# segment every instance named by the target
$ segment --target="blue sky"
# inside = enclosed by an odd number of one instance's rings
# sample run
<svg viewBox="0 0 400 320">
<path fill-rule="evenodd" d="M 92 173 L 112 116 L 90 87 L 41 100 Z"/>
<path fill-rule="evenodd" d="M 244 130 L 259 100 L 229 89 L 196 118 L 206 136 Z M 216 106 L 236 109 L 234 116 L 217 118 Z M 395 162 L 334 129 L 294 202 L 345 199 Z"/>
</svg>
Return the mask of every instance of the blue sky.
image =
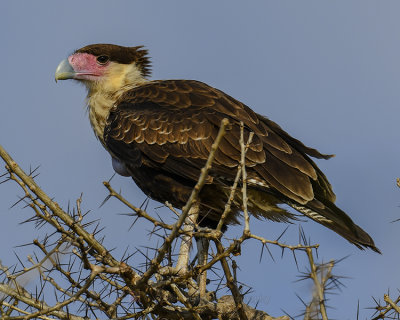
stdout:
<svg viewBox="0 0 400 320">
<path fill-rule="evenodd" d="M 329 1 L 172 1 L 12 1 L 0 2 L 1 75 L 0 116 L 0 142 L 24 168 L 40 166 L 39 184 L 62 205 L 72 202 L 83 192 L 84 205 L 105 226 L 106 244 L 122 254 L 126 246 L 139 247 L 147 244 L 146 231 L 151 227 L 145 223 L 129 230 L 130 218 L 119 215 L 124 209 L 113 201 L 98 209 L 106 194 L 101 182 L 110 178 L 113 173 L 109 156 L 94 137 L 84 106 L 85 89 L 72 81 L 55 84 L 54 71 L 59 62 L 74 50 L 88 44 L 101 42 L 132 46 L 145 45 L 150 51 L 153 63 L 153 79 L 197 79 L 219 88 L 275 121 L 295 137 L 325 153 L 334 153 L 337 157 L 317 163 L 329 178 L 337 195 L 337 204 L 371 235 L 382 252 L 382 257 L 370 251 L 362 252 L 332 232 L 312 222 L 301 223 L 311 240 L 321 244 L 320 257 L 325 261 L 351 255 L 337 267 L 336 273 L 349 278 L 342 281 L 347 286 L 337 295 L 331 297 L 331 318 L 354 320 L 359 299 L 362 319 L 370 317 L 372 311 L 363 309 L 374 305 L 371 296 L 380 297 L 389 289 L 395 294 L 400 285 L 397 267 L 400 261 L 398 248 L 400 223 L 389 223 L 400 217 L 400 191 L 395 184 L 395 178 L 400 176 L 399 126 L 400 78 L 400 21 L 398 17 L 400 1 L 345 0 Z M 271 249 L 275 256 L 275 262 L 265 255 L 259 264 L 260 245 L 254 242 L 248 242 L 237 259 L 240 269 L 239 278 L 255 289 L 250 295 L 259 307 L 277 317 L 283 308 L 294 316 L 303 307 L 296 297 L 295 291 L 307 301 L 310 296 L 310 284 L 294 282 L 299 272 L 290 254 L 281 259 L 279 250 Z M 0 242 L 0 260 L 10 265 L 16 262 L 14 250 L 23 256 L 27 251 L 13 248 L 41 235 L 45 230 L 35 230 L 32 225 L 18 225 L 31 214 L 19 207 L 8 209 L 21 192 L 11 184 L 2 184 L 0 188 Z M 114 188 L 122 190 L 132 203 L 140 205 L 145 197 L 129 178 L 115 177 L 113 181 Z M 281 233 L 286 225 L 252 220 L 252 232 L 272 239 Z M 297 224 L 289 228 L 285 241 L 296 243 L 298 235 Z M 150 202 L 149 211 L 169 215 L 154 202 Z M 234 238 L 241 230 L 232 228 L 227 235 Z M 300 269 L 307 262 L 299 255 Z"/>
</svg>

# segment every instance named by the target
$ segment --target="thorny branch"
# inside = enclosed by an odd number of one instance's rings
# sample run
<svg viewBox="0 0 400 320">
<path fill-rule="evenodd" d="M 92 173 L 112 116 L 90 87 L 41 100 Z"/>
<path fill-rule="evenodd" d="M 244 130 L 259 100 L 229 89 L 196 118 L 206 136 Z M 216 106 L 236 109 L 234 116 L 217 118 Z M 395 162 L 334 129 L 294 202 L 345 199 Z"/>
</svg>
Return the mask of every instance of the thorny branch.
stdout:
<svg viewBox="0 0 400 320">
<path fill-rule="evenodd" d="M 310 265 L 310 278 L 313 280 L 315 289 L 314 292 L 314 296 L 310 304 L 306 310 L 306 315 L 305 320 L 312 319 L 310 315 L 311 313 L 315 313 L 315 308 L 321 315 L 323 320 L 328 320 L 327 312 L 326 307 L 326 296 L 325 291 L 326 285 L 328 281 L 331 277 L 331 272 L 334 265 L 334 261 L 332 261 L 327 265 L 322 265 L 318 266 L 314 263 L 314 259 L 311 248 L 307 248 L 306 250 Z"/>
<path fill-rule="evenodd" d="M 385 294 L 384 295 L 384 299 L 385 304 L 382 305 L 380 301 L 374 298 L 375 303 L 376 303 L 374 316 L 371 320 L 388 319 L 399 319 L 400 317 L 400 306 L 398 305 L 400 302 L 400 295 L 394 300 L 390 297 L 389 293 Z M 396 184 L 400 189 L 400 178 L 396 178 Z M 399 220 L 394 220 L 397 221 Z"/>
<path fill-rule="evenodd" d="M 374 299 L 376 304 L 374 318 L 373 316 L 372 320 L 387 319 L 399 319 L 400 315 L 400 306 L 398 305 L 400 302 L 400 296 L 396 299 L 394 301 L 390 298 L 389 294 L 384 294 L 384 300 L 385 304 L 383 306 L 378 300 Z"/>
<path fill-rule="evenodd" d="M 39 249 L 39 256 L 28 257 L 31 265 L 20 270 L 11 270 L 0 263 L 0 272 L 3 277 L 0 283 L 0 317 L 5 320 L 28 319 L 71 319 L 75 320 L 105 317 L 116 319 L 146 319 L 149 315 L 171 319 L 288 319 L 287 317 L 273 318 L 264 312 L 252 308 L 244 303 L 244 295 L 239 287 L 228 263 L 233 255 L 237 255 L 243 242 L 251 239 L 261 242 L 263 246 L 275 245 L 285 250 L 309 252 L 319 246 L 305 244 L 289 245 L 276 240 L 270 240 L 251 233 L 249 215 L 247 209 L 247 194 L 245 154 L 252 141 L 252 133 L 245 144 L 243 137 L 243 123 L 241 127 L 241 136 L 240 143 L 242 155 L 224 212 L 216 230 L 199 228 L 191 213 L 196 209 L 198 196 L 205 182 L 220 142 L 229 126 L 228 120 L 224 119 L 207 161 L 188 201 L 180 213 L 169 205 L 166 206 L 179 215 L 176 223 L 168 224 L 133 205 L 119 193 L 112 188 L 109 182 L 103 182 L 109 193 L 105 201 L 113 197 L 132 210 L 135 216 L 150 222 L 156 230 L 163 230 L 167 234 L 160 235 L 163 240 L 152 259 L 146 256 L 146 263 L 141 266 L 133 257 L 135 253 L 125 255 L 122 259 L 114 256 L 102 243 L 98 226 L 94 222 L 88 221 L 88 214 L 81 211 L 82 196 L 77 200 L 76 207 L 71 210 L 64 210 L 36 184 L 32 171 L 27 175 L 0 145 L 0 155 L 6 163 L 6 174 L 1 176 L 5 181 L 14 181 L 23 191 L 23 195 L 19 201 L 24 203 L 33 210 L 33 217 L 26 222 L 34 222 L 38 225 L 48 224 L 55 231 L 39 240 L 34 240 L 32 244 Z M 186 258 L 181 268 L 171 253 L 178 239 L 184 239 L 179 250 L 189 255 L 189 241 L 194 236 L 211 240 L 215 246 L 216 251 L 205 265 L 189 265 Z M 242 207 L 245 221 L 242 235 L 236 239 L 225 239 L 221 231 L 226 218 L 230 212 L 235 193 L 240 184 L 243 201 Z M 207 270 L 213 270 L 218 275 L 217 282 L 226 285 L 230 294 L 221 296 L 219 285 L 215 288 L 207 285 L 207 301 L 199 300 L 197 277 Z M 39 277 L 40 284 L 36 290 L 28 291 L 20 280 L 33 272 Z M 217 270 L 217 264 L 221 265 L 222 273 Z M 52 290 L 52 298 L 47 297 Z"/>
</svg>

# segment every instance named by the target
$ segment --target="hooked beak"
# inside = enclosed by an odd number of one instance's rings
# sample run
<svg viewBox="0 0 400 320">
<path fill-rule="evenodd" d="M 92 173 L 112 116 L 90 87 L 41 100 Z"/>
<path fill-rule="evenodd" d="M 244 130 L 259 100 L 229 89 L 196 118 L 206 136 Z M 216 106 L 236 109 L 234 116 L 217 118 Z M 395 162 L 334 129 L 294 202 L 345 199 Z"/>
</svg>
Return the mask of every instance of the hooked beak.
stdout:
<svg viewBox="0 0 400 320">
<path fill-rule="evenodd" d="M 69 62 L 68 59 L 63 59 L 65 60 L 61 61 L 56 70 L 55 75 L 55 81 L 61 80 L 74 79 L 77 74 L 76 72 Z"/>
</svg>

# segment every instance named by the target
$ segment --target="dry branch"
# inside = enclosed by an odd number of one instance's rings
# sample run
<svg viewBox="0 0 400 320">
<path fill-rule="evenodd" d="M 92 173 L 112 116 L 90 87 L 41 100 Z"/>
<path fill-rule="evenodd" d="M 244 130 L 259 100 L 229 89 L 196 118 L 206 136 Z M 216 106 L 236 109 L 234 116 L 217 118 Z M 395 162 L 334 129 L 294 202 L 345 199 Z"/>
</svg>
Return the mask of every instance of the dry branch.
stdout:
<svg viewBox="0 0 400 320">
<path fill-rule="evenodd" d="M 0 155 L 6 163 L 6 180 L 15 181 L 25 194 L 20 200 L 33 210 L 34 217 L 27 219 L 39 225 L 47 224 L 54 232 L 40 240 L 34 240 L 33 245 L 39 249 L 39 254 L 43 257 L 28 258 L 32 265 L 20 271 L 10 271 L 5 267 L 0 265 L 3 275 L 3 280 L 0 284 L 0 291 L 4 297 L 0 303 L 0 314 L 2 319 L 9 320 L 38 318 L 39 319 L 81 319 L 98 318 L 100 313 L 107 318 L 120 319 L 132 319 L 145 318 L 149 315 L 170 319 L 288 319 L 287 317 L 273 318 L 266 313 L 250 307 L 243 302 L 243 296 L 231 271 L 228 262 L 231 256 L 237 253 L 242 243 L 249 239 L 260 241 L 263 245 L 270 244 L 278 246 L 283 249 L 307 251 L 317 247 L 300 244 L 294 246 L 282 243 L 277 240 L 269 240 L 251 233 L 249 215 L 247 208 L 247 194 L 245 154 L 252 140 L 252 133 L 245 144 L 243 137 L 243 124 L 241 128 L 241 138 L 240 143 L 242 154 L 235 179 L 223 214 L 216 230 L 198 228 L 196 215 L 198 211 L 198 196 L 205 182 L 219 144 L 229 123 L 224 119 L 207 161 L 187 203 L 180 213 L 170 206 L 171 211 L 178 215 L 178 220 L 173 224 L 167 224 L 135 206 L 112 188 L 109 182 L 104 182 L 109 194 L 106 200 L 113 197 L 131 209 L 138 218 L 145 219 L 154 225 L 155 229 L 164 231 L 162 244 L 156 249 L 152 260 L 146 255 L 147 263 L 141 267 L 134 263 L 129 263 L 131 255 L 122 260 L 115 257 L 99 240 L 99 231 L 81 210 L 82 197 L 78 199 L 72 212 L 63 209 L 35 183 L 32 172 L 27 175 L 0 145 Z M 237 187 L 240 182 L 243 201 L 244 227 L 241 236 L 236 239 L 230 240 L 224 238 L 221 229 L 230 210 Z M 215 267 L 217 263 L 221 264 L 222 270 L 219 281 L 225 283 L 231 294 L 217 299 L 216 294 L 208 286 L 199 290 L 199 286 L 196 282 L 200 275 Z M 207 257 L 192 267 L 188 263 L 189 252 L 191 240 L 194 236 L 210 240 L 215 244 L 216 252 L 207 263 Z M 40 287 L 34 292 L 29 292 L 17 282 L 17 278 L 36 270 L 40 278 Z M 174 261 L 170 254 L 178 238 L 182 239 L 178 261 Z M 46 302 L 43 294 L 51 288 L 57 301 L 52 304 Z M 195 299 L 199 291 L 207 291 L 204 299 Z"/>
</svg>

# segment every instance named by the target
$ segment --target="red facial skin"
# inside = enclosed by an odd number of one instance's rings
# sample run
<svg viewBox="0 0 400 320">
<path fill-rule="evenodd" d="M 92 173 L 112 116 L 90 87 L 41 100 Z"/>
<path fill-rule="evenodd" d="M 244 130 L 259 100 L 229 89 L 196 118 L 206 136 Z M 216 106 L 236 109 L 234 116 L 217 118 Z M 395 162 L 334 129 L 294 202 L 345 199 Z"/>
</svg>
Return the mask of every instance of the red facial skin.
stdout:
<svg viewBox="0 0 400 320">
<path fill-rule="evenodd" d="M 73 79 L 82 80 L 96 81 L 100 77 L 104 75 L 110 62 L 106 62 L 105 64 L 101 64 L 97 61 L 97 57 L 93 55 L 86 53 L 76 53 L 68 57 L 68 61 L 73 68 L 76 73 Z"/>
</svg>

